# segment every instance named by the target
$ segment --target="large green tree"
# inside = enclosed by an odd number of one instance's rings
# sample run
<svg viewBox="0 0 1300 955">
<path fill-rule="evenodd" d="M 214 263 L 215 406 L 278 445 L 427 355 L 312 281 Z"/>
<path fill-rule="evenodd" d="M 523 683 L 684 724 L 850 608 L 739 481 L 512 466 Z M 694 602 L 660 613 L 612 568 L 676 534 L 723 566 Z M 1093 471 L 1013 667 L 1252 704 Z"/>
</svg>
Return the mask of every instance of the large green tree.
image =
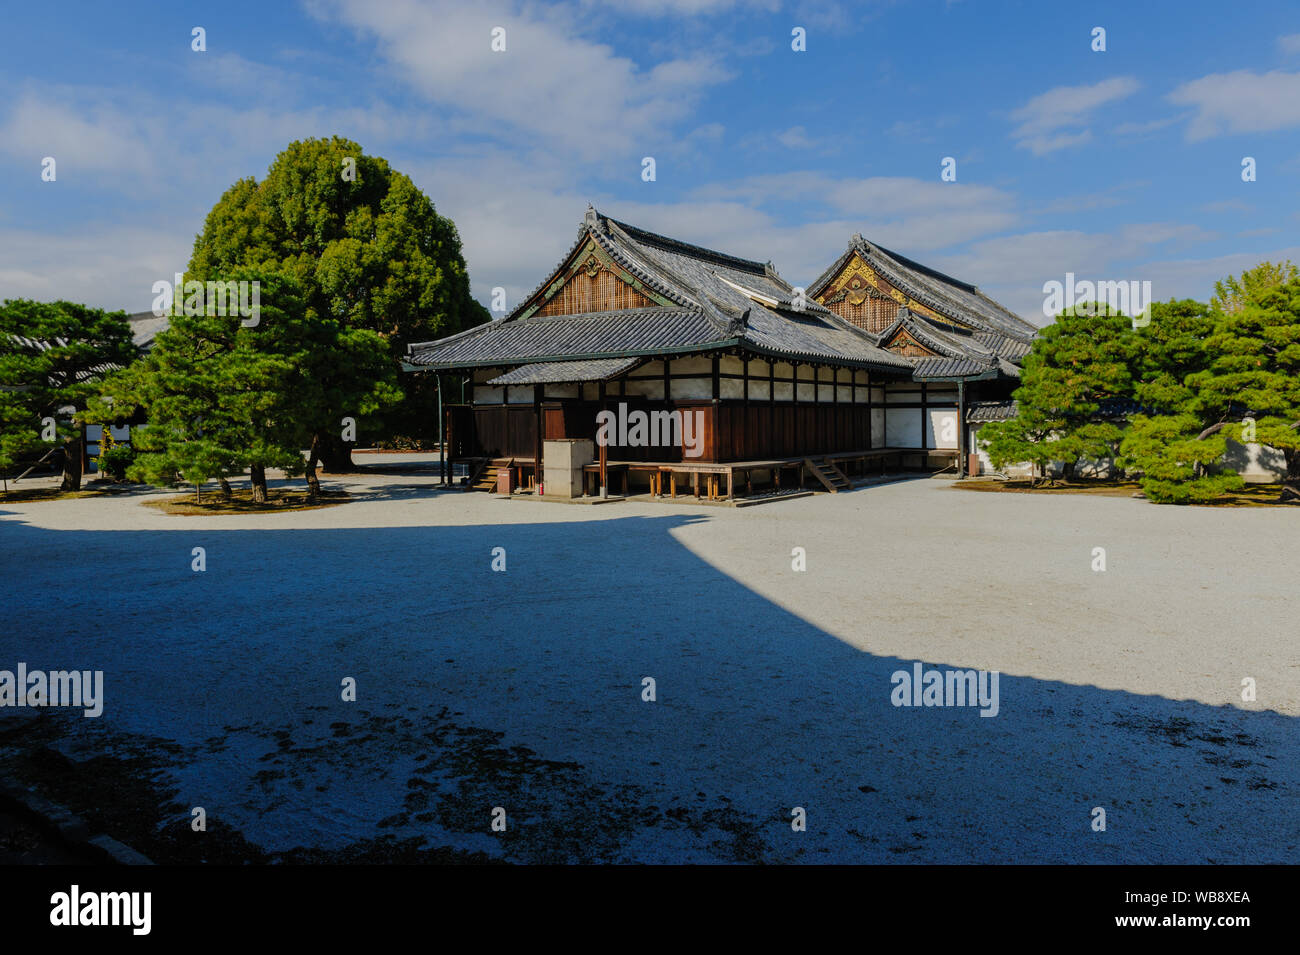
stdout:
<svg viewBox="0 0 1300 955">
<path fill-rule="evenodd" d="M 338 137 L 293 142 L 276 157 L 263 181 L 247 178 L 236 182 L 212 208 L 196 241 L 188 271 L 191 279 L 220 279 L 236 267 L 271 269 L 297 279 L 309 314 L 339 322 L 344 329 L 372 331 L 383 337 L 395 368 L 411 342 L 437 338 L 489 320 L 488 312 L 472 298 L 457 229 L 409 179 L 381 158 L 365 155 L 357 143 Z M 362 396 L 348 389 L 346 371 L 317 365 L 313 373 L 324 377 L 319 393 L 327 404 L 319 418 L 329 426 L 315 431 L 313 445 L 330 467 L 343 468 L 351 463 L 336 423 L 344 417 L 357 417 Z M 374 422 L 386 434 L 427 432 L 434 418 L 433 384 L 412 375 L 403 383 L 407 399 Z"/>
<path fill-rule="evenodd" d="M 1190 375 L 1187 383 L 1196 390 L 1201 407 L 1218 418 L 1216 424 L 1228 437 L 1241 442 L 1252 441 L 1281 450 L 1287 463 L 1282 499 L 1300 501 L 1300 278 L 1293 276 L 1280 284 L 1257 283 L 1238 310 L 1217 313 L 1214 327 L 1203 343 L 1210 358 L 1206 369 Z"/>
<path fill-rule="evenodd" d="M 375 332 L 346 327 L 307 308 L 295 279 L 259 270 L 236 270 L 226 274 L 230 281 L 258 282 L 260 311 L 255 320 L 207 301 L 172 316 L 170 327 L 158 337 L 148 357 L 105 382 L 103 404 L 92 413 L 119 418 L 142 413 L 148 422 L 132 433 L 137 453 L 131 475 L 153 483 L 166 483 L 178 475 L 198 486 L 215 477 L 228 489 L 227 478 L 248 469 L 256 502 L 267 500 L 266 469 L 277 468 L 296 475 L 305 467 L 301 451 L 315 429 L 326 428 L 327 382 L 340 383 L 362 417 L 397 397 L 396 376 L 383 341 Z M 314 493 L 317 489 L 314 472 L 308 478 Z"/>
<path fill-rule="evenodd" d="M 1193 503 L 1213 501 L 1228 491 L 1240 489 L 1243 482 L 1237 474 L 1218 465 L 1227 450 L 1226 435 L 1203 432 L 1220 410 L 1206 405 L 1190 382 L 1193 376 L 1209 367 L 1211 357 L 1204 344 L 1214 327 L 1217 313 L 1204 304 L 1190 299 L 1151 304 L 1150 323 L 1135 331 L 1134 374 L 1134 395 L 1143 411 L 1133 417 L 1121 443 L 1117 465 L 1136 474 L 1147 498 L 1160 503 Z"/>
<path fill-rule="evenodd" d="M 98 393 L 100 377 L 113 366 L 127 366 L 137 355 L 124 311 L 111 312 L 65 301 L 43 303 L 27 300 L 6 300 L 0 308 L 0 468 L 9 468 L 18 461 L 40 457 L 54 447 L 61 447 L 63 471 L 62 490 L 78 490 L 81 485 L 81 432 L 74 419 Z"/>
<path fill-rule="evenodd" d="M 988 453 L 995 468 L 1026 460 L 1042 468 L 1052 461 L 1063 461 L 1065 480 L 1073 479 L 1079 458 L 1112 459 L 1124 432 L 1116 422 L 1097 417 L 1104 400 L 1131 397 L 1133 388 L 1131 369 L 1134 345 L 1130 319 L 1097 303 L 1067 309 L 1035 337 L 1031 353 L 1025 359 L 1020 386 L 1014 393 L 1019 408 L 1017 419 L 987 424 L 981 431 L 981 438 L 989 441 Z"/>
</svg>

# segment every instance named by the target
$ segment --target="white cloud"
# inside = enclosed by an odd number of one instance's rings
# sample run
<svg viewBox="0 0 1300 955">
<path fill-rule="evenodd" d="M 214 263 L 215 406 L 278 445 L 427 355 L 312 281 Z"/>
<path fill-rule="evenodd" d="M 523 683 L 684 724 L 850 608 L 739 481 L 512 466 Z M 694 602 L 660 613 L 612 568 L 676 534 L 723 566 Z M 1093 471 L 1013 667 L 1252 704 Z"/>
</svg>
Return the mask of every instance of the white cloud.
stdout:
<svg viewBox="0 0 1300 955">
<path fill-rule="evenodd" d="M 1108 103 L 1131 96 L 1141 85 L 1133 77 L 1116 77 L 1090 85 L 1056 87 L 1032 98 L 1023 106 L 1011 113 L 1011 118 L 1020 124 L 1011 134 L 1018 148 L 1029 149 L 1036 157 L 1091 140 L 1091 130 L 1086 128 L 1094 111 Z"/>
<path fill-rule="evenodd" d="M 1200 210 L 1214 214 L 1231 213 L 1246 213 L 1254 211 L 1254 207 L 1239 199 L 1229 199 L 1210 202 L 1202 205 Z"/>
<path fill-rule="evenodd" d="M 377 4 L 364 0 L 318 0 L 309 7 L 319 18 L 339 20 L 375 42 L 395 73 L 427 99 L 455 115 L 466 130 L 513 144 L 544 142 L 549 148 L 585 159 L 607 158 L 611 153 L 636 153 L 643 149 L 647 131 L 661 131 L 688 117 L 702 89 L 729 79 L 731 73 L 708 52 L 666 60 L 647 69 L 580 34 L 582 20 L 571 5 L 517 8 L 497 0 L 469 5 L 447 2 L 420 4 L 407 0 Z M 492 31 L 499 26 L 505 30 L 505 52 L 491 50 Z"/>
<path fill-rule="evenodd" d="M 190 256 L 195 228 L 190 223 L 154 228 L 139 226 L 90 226 L 69 234 L 53 234 L 49 231 L 5 230 L 0 233 L 0 288 L 5 298 L 29 298 L 46 301 L 64 299 L 113 310 L 147 311 L 153 302 L 152 283 L 161 280 L 171 281 L 175 272 L 184 270 Z"/>
<path fill-rule="evenodd" d="M 1124 224 L 1109 232 L 1090 233 L 1076 230 L 1054 230 L 999 237 L 975 243 L 963 253 L 937 256 L 930 264 L 979 285 L 984 292 L 1033 322 L 1042 323 L 1043 284 L 1049 280 L 1064 281 L 1067 272 L 1074 272 L 1077 281 L 1152 281 L 1152 293 L 1158 300 L 1187 297 L 1208 299 L 1214 280 L 1224 277 L 1224 261 L 1250 258 L 1249 267 L 1260 259 L 1251 255 L 1213 259 L 1155 260 L 1159 256 L 1215 239 L 1215 235 L 1196 226 L 1173 223 Z"/>
<path fill-rule="evenodd" d="M 1193 107 L 1196 111 L 1185 134 L 1190 141 L 1202 140 L 1224 133 L 1268 132 L 1300 125 L 1300 74 L 1277 71 L 1260 74 L 1245 69 L 1228 73 L 1208 75 L 1178 86 L 1168 97 L 1172 102 Z"/>
<path fill-rule="evenodd" d="M 748 8 L 773 12 L 781 8 L 780 0 L 620 0 L 618 7 L 619 12 L 653 17 L 670 16 L 707 16 L 733 12 L 740 8 Z M 608 5 L 602 0 L 583 0 L 584 8 L 605 9 Z"/>
<path fill-rule="evenodd" d="M 858 179 L 838 179 L 811 170 L 750 177 L 726 183 L 715 183 L 695 189 L 691 198 L 708 201 L 730 200 L 747 207 L 794 202 L 805 204 L 809 218 L 819 214 L 850 224 L 841 241 L 856 230 L 888 247 L 891 243 L 917 251 L 944 248 L 1013 227 L 1020 219 L 1014 197 L 994 187 L 896 177 L 873 177 Z M 780 229 L 779 220 L 772 228 Z M 778 218 L 788 221 L 788 214 Z"/>
<path fill-rule="evenodd" d="M 776 140 L 788 148 L 795 149 L 802 149 L 811 148 L 816 144 L 808 137 L 806 128 L 800 124 L 789 128 L 775 135 Z"/>
</svg>

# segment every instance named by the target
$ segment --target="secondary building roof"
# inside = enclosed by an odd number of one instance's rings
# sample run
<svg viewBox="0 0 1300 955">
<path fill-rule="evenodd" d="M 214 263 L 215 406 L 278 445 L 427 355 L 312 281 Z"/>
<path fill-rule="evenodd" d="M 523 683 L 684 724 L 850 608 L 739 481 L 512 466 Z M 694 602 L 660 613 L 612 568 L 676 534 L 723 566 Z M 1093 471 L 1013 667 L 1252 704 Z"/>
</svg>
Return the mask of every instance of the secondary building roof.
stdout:
<svg viewBox="0 0 1300 955">
<path fill-rule="evenodd" d="M 939 316 L 987 333 L 991 333 L 1028 343 L 1037 332 L 1038 328 L 985 295 L 974 285 L 959 280 L 868 241 L 861 234 L 853 234 L 846 250 L 807 290 L 810 297 L 819 296 L 855 256 L 864 262 L 910 299 L 935 311 Z"/>
</svg>

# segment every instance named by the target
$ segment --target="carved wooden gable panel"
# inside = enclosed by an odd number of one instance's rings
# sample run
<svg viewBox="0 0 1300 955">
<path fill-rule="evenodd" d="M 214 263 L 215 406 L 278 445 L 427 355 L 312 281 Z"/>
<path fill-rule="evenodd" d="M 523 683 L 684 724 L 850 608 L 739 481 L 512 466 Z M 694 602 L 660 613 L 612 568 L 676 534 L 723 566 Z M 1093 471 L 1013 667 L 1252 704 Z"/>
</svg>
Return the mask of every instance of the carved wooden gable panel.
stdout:
<svg viewBox="0 0 1300 955">
<path fill-rule="evenodd" d="M 670 301 L 647 288 L 637 279 L 611 259 L 609 255 L 594 242 L 588 242 L 536 297 L 522 317 L 531 315 L 550 316 L 671 305 Z"/>
<path fill-rule="evenodd" d="M 918 358 L 933 357 L 939 357 L 937 353 L 920 343 L 903 328 L 899 328 L 897 332 L 887 341 L 881 343 L 881 347 L 889 351 L 904 357 L 914 357 Z"/>
<path fill-rule="evenodd" d="M 915 313 L 938 319 L 952 324 L 965 325 L 959 321 L 940 314 L 896 288 L 858 255 L 854 254 L 842 270 L 818 297 L 819 302 L 852 323 L 874 334 L 884 331 L 895 319 L 900 308 L 905 306 Z"/>
</svg>

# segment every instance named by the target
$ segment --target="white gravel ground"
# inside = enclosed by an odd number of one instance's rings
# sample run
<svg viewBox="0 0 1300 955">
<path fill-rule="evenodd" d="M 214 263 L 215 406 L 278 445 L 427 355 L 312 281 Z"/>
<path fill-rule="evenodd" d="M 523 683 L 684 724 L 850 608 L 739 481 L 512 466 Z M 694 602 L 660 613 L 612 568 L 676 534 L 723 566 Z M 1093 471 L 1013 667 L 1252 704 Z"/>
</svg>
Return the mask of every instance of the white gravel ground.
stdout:
<svg viewBox="0 0 1300 955">
<path fill-rule="evenodd" d="M 267 851 L 341 847 L 391 835 L 521 860 L 1025 862 L 1300 862 L 1300 659 L 1296 611 L 1300 510 L 1159 507 L 1135 499 L 974 493 L 923 479 L 741 509 L 627 502 L 587 508 L 434 489 L 415 473 L 339 481 L 363 499 L 341 507 L 267 516 L 173 517 L 141 506 L 139 496 L 0 506 L 0 667 L 104 669 L 107 703 L 99 721 L 58 713 L 70 752 L 146 751 L 182 807 L 199 805 Z M 976 708 L 893 707 L 891 673 L 913 665 L 999 670 L 1000 714 L 983 719 Z M 357 678 L 358 702 L 340 701 L 340 680 Z M 507 833 L 490 832 L 492 807 L 507 809 Z M 191 571 L 192 547 L 206 547 L 207 572 Z M 492 548 L 506 548 L 507 572 L 491 572 Z M 791 831 L 791 808 L 807 810 L 807 832 Z M 806 548 L 807 572 L 791 570 L 792 548 Z M 642 702 L 642 678 L 656 679 L 657 702 Z M 1093 807 L 1106 809 L 1107 831 L 1092 831 Z M 1245 677 L 1257 681 L 1257 702 L 1240 699 Z M 1106 548 L 1106 572 L 1092 570 L 1094 547 Z"/>
</svg>

